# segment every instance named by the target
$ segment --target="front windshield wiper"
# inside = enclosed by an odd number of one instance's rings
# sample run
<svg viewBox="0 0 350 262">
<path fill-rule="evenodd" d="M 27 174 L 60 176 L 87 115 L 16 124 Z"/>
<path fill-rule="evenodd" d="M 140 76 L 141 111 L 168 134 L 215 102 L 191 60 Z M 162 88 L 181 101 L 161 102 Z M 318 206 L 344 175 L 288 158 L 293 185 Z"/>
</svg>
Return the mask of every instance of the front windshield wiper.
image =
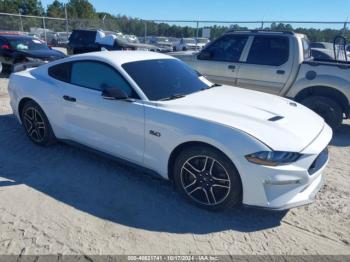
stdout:
<svg viewBox="0 0 350 262">
<path fill-rule="evenodd" d="M 175 94 L 173 95 L 172 95 L 168 97 L 161 99 L 160 100 L 160 101 L 164 101 L 176 99 L 181 98 L 187 96 L 184 94 Z"/>
<path fill-rule="evenodd" d="M 213 85 L 206 87 L 205 87 L 199 90 L 202 91 L 209 89 L 212 89 L 210 88 L 221 86 L 220 84 L 213 84 Z"/>
</svg>

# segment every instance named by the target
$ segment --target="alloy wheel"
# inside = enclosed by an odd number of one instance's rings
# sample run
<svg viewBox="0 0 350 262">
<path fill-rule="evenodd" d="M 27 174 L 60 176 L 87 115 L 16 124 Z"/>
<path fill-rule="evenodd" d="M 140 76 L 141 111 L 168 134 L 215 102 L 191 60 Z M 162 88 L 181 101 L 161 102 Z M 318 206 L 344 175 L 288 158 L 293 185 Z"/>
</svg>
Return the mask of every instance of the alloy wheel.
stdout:
<svg viewBox="0 0 350 262">
<path fill-rule="evenodd" d="M 195 156 L 188 159 L 183 165 L 181 169 L 181 183 L 183 188 L 187 195 L 200 204 L 211 206 L 217 205 L 223 202 L 229 195 L 231 187 L 231 181 L 227 171 L 219 161 L 209 156 Z"/>
<path fill-rule="evenodd" d="M 45 123 L 43 117 L 37 109 L 32 107 L 27 107 L 23 115 L 23 119 L 26 130 L 31 139 L 36 142 L 39 143 L 43 141 L 45 137 L 46 132 L 46 128 Z"/>
</svg>

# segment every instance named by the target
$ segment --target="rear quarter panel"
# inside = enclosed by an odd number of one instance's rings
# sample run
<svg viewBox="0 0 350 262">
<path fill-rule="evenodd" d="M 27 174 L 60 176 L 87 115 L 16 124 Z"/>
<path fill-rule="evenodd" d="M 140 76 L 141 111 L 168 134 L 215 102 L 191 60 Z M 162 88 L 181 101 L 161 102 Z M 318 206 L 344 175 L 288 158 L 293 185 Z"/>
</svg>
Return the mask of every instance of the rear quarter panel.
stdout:
<svg viewBox="0 0 350 262">
<path fill-rule="evenodd" d="M 21 123 L 19 108 L 20 102 L 24 99 L 32 99 L 42 108 L 48 118 L 56 137 L 61 138 L 65 138 L 63 130 L 64 126 L 63 125 L 62 116 L 59 114 L 60 110 L 60 87 L 54 84 L 47 75 L 47 68 L 38 68 L 17 73 L 11 75 L 9 83 L 9 91 L 11 102 L 11 106 L 15 114 Z"/>
</svg>

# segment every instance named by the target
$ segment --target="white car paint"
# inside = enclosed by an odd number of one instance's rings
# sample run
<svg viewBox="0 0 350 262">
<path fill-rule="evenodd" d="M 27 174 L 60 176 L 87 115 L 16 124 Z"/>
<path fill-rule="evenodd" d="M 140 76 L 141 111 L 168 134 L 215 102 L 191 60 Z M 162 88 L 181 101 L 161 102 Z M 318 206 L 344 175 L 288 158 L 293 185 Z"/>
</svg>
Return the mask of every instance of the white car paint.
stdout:
<svg viewBox="0 0 350 262">
<path fill-rule="evenodd" d="M 254 91 L 222 86 L 195 93 L 179 99 L 168 101 L 150 101 L 147 97 L 122 67 L 123 63 L 154 59 L 176 59 L 163 54 L 137 51 L 116 51 L 84 54 L 70 57 L 44 65 L 40 67 L 11 75 L 9 85 L 12 109 L 21 122 L 18 110 L 20 101 L 24 98 L 31 98 L 39 104 L 46 114 L 57 138 L 72 140 L 112 155 L 135 163 L 158 173 L 164 178 L 168 178 L 168 166 L 171 153 L 181 144 L 195 141 L 212 145 L 224 153 L 236 166 L 241 178 L 243 190 L 243 204 L 275 209 L 285 209 L 309 203 L 323 183 L 323 172 L 326 162 L 317 168 L 317 172 L 310 175 L 308 171 L 311 165 L 331 141 L 332 131 L 322 118 L 303 106 L 287 99 Z M 95 60 L 107 63 L 116 68 L 126 79 L 139 95 L 141 99 L 133 102 L 103 99 L 99 91 L 86 89 L 61 82 L 48 76 L 48 68 L 59 63 L 78 60 Z M 292 164 L 272 167 L 259 165 L 248 162 L 244 156 L 257 152 L 270 150 L 298 152 L 303 156 Z M 68 92 L 77 98 L 77 103 L 69 103 L 61 98 Z M 149 130 L 155 130 L 160 133 L 161 137 L 149 135 Z M 268 121 L 275 116 L 285 117 L 278 121 Z"/>
</svg>

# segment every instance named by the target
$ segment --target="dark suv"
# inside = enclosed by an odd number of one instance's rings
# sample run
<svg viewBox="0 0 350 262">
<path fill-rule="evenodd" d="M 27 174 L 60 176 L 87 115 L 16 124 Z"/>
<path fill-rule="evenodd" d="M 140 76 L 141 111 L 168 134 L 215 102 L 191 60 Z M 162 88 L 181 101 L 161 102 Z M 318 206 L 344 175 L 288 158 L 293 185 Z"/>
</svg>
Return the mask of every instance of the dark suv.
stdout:
<svg viewBox="0 0 350 262">
<path fill-rule="evenodd" d="M 69 55 L 84 53 L 90 52 L 99 51 L 101 50 L 101 46 L 97 43 L 96 44 L 96 39 L 97 31 L 95 30 L 73 30 L 71 36 L 70 34 L 69 41 L 67 47 L 67 51 Z"/>
<path fill-rule="evenodd" d="M 138 43 L 127 42 L 127 40 L 118 38 L 118 37 L 114 39 L 112 44 L 108 45 L 107 44 L 103 44 L 97 40 L 99 38 L 98 34 L 99 30 L 74 30 L 69 38 L 69 42 L 67 47 L 67 51 L 70 55 L 90 52 L 101 51 L 102 49 L 111 50 L 139 50 L 156 51 L 160 51 L 156 46 Z"/>
<path fill-rule="evenodd" d="M 65 57 L 65 55 L 61 52 L 50 48 L 42 41 L 38 39 L 28 36 L 24 35 L 0 35 L 0 63 L 2 64 L 3 72 L 10 73 L 16 71 L 20 71 L 30 67 L 35 67 L 48 62 Z"/>
</svg>

